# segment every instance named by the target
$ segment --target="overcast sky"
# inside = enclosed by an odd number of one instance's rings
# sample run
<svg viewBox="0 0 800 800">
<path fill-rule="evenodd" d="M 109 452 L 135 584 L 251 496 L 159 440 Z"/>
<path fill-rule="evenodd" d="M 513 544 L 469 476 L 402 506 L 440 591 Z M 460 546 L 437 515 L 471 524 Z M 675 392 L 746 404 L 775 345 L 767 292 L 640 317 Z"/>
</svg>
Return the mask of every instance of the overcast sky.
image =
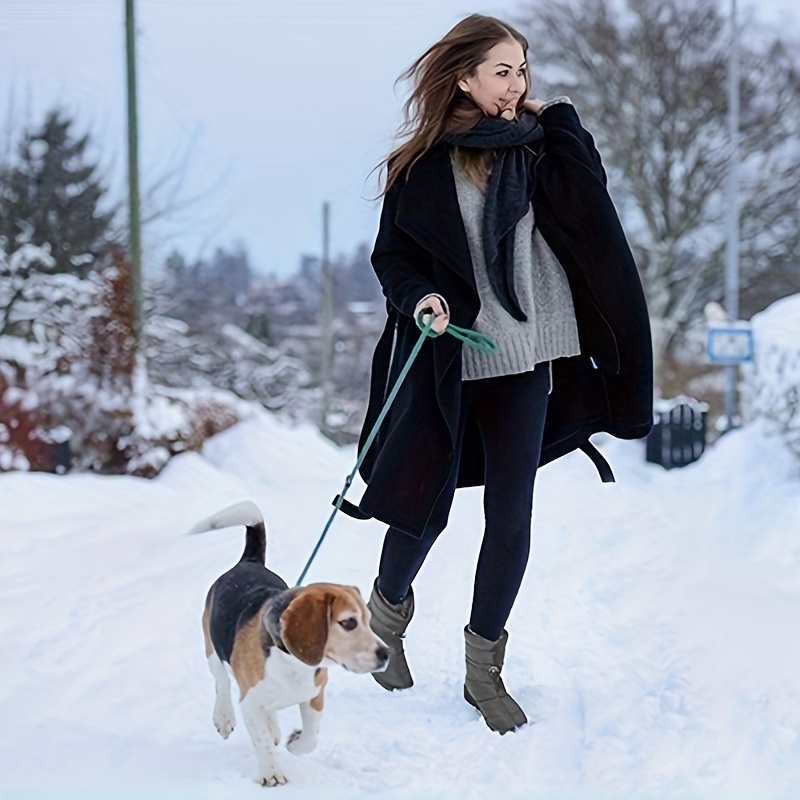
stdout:
<svg viewBox="0 0 800 800">
<path fill-rule="evenodd" d="M 302 254 L 320 254 L 322 201 L 331 202 L 331 253 L 349 252 L 361 241 L 373 242 L 380 204 L 370 201 L 379 187 L 370 170 L 388 151 L 401 116 L 402 86 L 395 90 L 394 80 L 416 57 L 467 13 L 481 12 L 511 19 L 525 6 L 517 0 L 210 0 L 137 0 L 142 186 L 146 189 L 167 178 L 171 193 L 159 195 L 174 211 L 170 219 L 151 224 L 145 231 L 146 268 L 159 263 L 173 246 L 191 259 L 212 254 L 215 246 L 244 242 L 256 270 L 284 274 L 294 271 Z M 4 136 L 40 122 L 45 111 L 58 103 L 76 117 L 80 132 L 91 132 L 114 192 L 123 199 L 125 170 L 124 0 L 0 0 L 0 116 Z M 759 0 L 759 18 L 778 23 L 796 34 L 800 31 L 797 0 Z M 535 81 L 537 48 L 532 40 L 531 63 Z"/>
</svg>

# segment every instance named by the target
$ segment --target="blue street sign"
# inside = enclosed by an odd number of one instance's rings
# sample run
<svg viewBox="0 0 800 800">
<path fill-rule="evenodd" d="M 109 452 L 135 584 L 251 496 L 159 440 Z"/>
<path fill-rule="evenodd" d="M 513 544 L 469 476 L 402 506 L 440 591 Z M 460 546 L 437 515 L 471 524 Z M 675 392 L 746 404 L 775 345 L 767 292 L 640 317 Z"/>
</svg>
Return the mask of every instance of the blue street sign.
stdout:
<svg viewBox="0 0 800 800">
<path fill-rule="evenodd" d="M 754 357 L 754 347 L 752 329 L 749 322 L 738 322 L 723 324 L 713 324 L 708 326 L 707 354 L 710 362 L 714 364 L 737 364 L 752 361 Z"/>
</svg>

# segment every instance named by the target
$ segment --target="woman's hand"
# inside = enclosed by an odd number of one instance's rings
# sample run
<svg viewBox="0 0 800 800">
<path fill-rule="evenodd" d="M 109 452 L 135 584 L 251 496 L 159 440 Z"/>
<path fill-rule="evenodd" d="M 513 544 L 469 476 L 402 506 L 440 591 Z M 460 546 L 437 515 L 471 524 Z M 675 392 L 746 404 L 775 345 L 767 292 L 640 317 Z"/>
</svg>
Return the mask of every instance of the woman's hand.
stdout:
<svg viewBox="0 0 800 800">
<path fill-rule="evenodd" d="M 449 323 L 449 310 L 444 299 L 437 295 L 431 294 L 420 300 L 415 309 L 414 313 L 414 317 L 420 327 L 423 327 L 429 320 L 430 313 L 434 316 L 431 330 L 438 335 L 442 334 Z"/>
<path fill-rule="evenodd" d="M 526 99 L 523 103 L 523 107 L 527 110 L 533 113 L 538 115 L 539 112 L 545 101 L 538 98 L 534 98 L 530 99 Z"/>
</svg>

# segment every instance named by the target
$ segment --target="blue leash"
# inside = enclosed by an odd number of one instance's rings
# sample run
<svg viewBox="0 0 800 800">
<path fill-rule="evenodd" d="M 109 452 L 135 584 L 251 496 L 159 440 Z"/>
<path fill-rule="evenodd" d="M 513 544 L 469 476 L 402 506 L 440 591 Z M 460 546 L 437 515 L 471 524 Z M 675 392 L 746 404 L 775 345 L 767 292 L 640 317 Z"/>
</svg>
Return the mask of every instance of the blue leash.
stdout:
<svg viewBox="0 0 800 800">
<path fill-rule="evenodd" d="M 308 560 L 295 585 L 300 586 L 318 553 L 336 514 L 341 509 L 345 495 L 365 457 L 402 384 L 419 352 L 426 338 L 438 336 L 431 329 L 434 318 L 431 314 L 428 322 L 422 323 L 422 313 L 416 323 L 421 330 L 421 334 L 399 376 L 358 456 L 355 466 L 345 480 L 344 487 L 336 499 L 335 506 Z M 467 345 L 484 353 L 494 353 L 497 348 L 496 343 L 489 337 L 474 330 L 462 328 L 449 324 L 445 331 Z"/>
</svg>

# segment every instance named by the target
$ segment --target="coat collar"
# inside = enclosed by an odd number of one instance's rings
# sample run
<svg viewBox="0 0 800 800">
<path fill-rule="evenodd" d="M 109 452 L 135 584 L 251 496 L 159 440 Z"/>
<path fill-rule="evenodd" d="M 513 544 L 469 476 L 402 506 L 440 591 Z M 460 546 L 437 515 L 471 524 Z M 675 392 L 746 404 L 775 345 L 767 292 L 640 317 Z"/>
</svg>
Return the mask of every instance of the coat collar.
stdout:
<svg viewBox="0 0 800 800">
<path fill-rule="evenodd" d="M 469 246 L 458 199 L 448 145 L 441 142 L 433 146 L 413 167 L 399 196 L 396 224 L 415 239 L 418 243 L 460 275 L 471 287 L 477 291 Z"/>
</svg>

